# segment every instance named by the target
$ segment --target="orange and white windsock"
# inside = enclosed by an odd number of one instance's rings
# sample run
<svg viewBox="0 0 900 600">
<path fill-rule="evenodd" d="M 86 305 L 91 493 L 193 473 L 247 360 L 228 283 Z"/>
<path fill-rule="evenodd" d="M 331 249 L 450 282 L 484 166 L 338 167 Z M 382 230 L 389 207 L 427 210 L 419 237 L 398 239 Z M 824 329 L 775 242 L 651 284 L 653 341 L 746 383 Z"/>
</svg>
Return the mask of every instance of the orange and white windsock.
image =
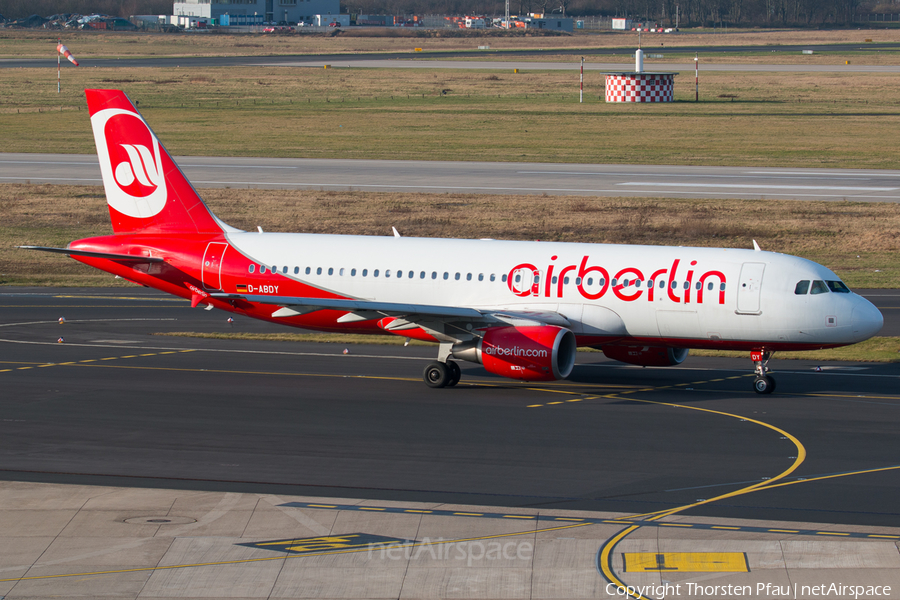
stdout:
<svg viewBox="0 0 900 600">
<path fill-rule="evenodd" d="M 63 54 L 67 60 L 68 60 L 76 66 L 80 66 L 78 62 L 74 57 L 66 46 L 60 43 L 57 48 L 59 54 Z"/>
</svg>

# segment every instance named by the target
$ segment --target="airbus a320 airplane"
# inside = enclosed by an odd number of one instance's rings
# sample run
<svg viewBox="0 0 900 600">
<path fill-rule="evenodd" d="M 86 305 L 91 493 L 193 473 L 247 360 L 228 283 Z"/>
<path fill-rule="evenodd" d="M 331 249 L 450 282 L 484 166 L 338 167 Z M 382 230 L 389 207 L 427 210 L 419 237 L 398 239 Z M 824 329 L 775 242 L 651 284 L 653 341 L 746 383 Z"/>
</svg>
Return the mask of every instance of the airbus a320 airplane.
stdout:
<svg viewBox="0 0 900 600">
<path fill-rule="evenodd" d="M 28 247 L 60 253 L 133 282 L 191 300 L 192 306 L 202 305 L 290 326 L 323 331 L 395 335 L 438 343 L 437 359 L 424 369 L 424 382 L 433 389 L 458 384 L 461 369 L 451 358 L 481 363 L 488 372 L 517 380 L 542 381 L 564 379 L 572 373 L 578 345 L 600 348 L 609 358 L 637 365 L 662 366 L 681 364 L 692 348 L 748 351 L 755 366 L 754 391 L 770 394 L 776 385 L 766 368 L 773 351 L 818 349 L 852 344 L 873 336 L 883 325 L 882 315 L 870 302 L 849 290 L 832 271 L 809 260 L 758 250 L 729 249 L 419 238 L 355 236 L 246 232 L 226 225 L 211 213 L 124 93 L 117 90 L 85 90 L 114 234 L 74 241 L 65 248 Z"/>
</svg>

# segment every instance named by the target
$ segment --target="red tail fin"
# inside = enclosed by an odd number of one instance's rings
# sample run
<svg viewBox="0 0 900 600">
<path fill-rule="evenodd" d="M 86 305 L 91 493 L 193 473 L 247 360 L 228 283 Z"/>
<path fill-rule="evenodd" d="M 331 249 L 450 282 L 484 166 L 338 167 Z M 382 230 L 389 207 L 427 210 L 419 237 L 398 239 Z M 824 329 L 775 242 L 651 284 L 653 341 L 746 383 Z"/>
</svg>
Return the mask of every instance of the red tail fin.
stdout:
<svg viewBox="0 0 900 600">
<path fill-rule="evenodd" d="M 109 211 L 115 233 L 220 233 L 222 228 L 126 95 L 121 90 L 85 90 Z"/>
</svg>

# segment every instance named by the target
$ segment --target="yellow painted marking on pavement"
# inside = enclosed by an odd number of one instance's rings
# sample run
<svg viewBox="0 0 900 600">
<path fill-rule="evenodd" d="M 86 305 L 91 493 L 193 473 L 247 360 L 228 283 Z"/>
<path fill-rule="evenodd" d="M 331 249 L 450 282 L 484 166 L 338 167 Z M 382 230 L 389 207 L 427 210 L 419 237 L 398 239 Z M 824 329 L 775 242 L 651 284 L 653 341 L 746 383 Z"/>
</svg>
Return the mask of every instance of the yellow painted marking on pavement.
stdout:
<svg viewBox="0 0 900 600">
<path fill-rule="evenodd" d="M 542 404 L 536 404 L 532 405 L 528 405 L 527 408 L 541 407 L 545 406 Z"/>
<path fill-rule="evenodd" d="M 816 532 L 817 535 L 821 535 L 842 536 L 847 536 L 851 535 L 849 533 L 839 532 Z"/>
<path fill-rule="evenodd" d="M 580 402 L 584 400 L 580 398 L 578 399 L 573 399 L 567 400 L 565 401 L 569 403 L 574 402 Z"/>
<path fill-rule="evenodd" d="M 681 409 L 692 410 L 721 415 L 760 425 L 778 433 L 790 440 L 796 446 L 796 458 L 792 465 L 774 477 L 731 492 L 683 506 L 639 515 L 632 515 L 631 518 L 643 518 L 652 521 L 695 507 L 767 488 L 775 482 L 784 478 L 797 469 L 804 461 L 806 457 L 806 449 L 797 438 L 788 432 L 773 425 L 761 421 L 730 413 L 681 404 L 638 399 L 633 401 Z M 601 549 L 598 565 L 602 573 L 607 580 L 624 589 L 628 589 L 616 576 L 613 571 L 610 559 L 611 554 L 616 545 L 625 537 L 640 527 L 634 526 L 623 530 L 615 536 L 607 540 Z M 628 595 L 638 600 L 647 600 L 640 593 L 629 591 Z M 739 379 L 745 376 L 735 376 L 728 379 Z"/>
<path fill-rule="evenodd" d="M 483 513 L 479 513 L 459 512 L 454 512 L 453 515 L 468 516 L 483 516 Z"/>
<path fill-rule="evenodd" d="M 428 510 L 427 510 L 405 509 L 404 512 L 409 513 L 420 513 L 429 514 L 433 512 L 434 511 Z"/>
<path fill-rule="evenodd" d="M 503 518 L 527 519 L 534 519 L 534 516 L 518 515 L 503 515 Z"/>
<path fill-rule="evenodd" d="M 740 527 L 722 526 L 713 526 L 710 528 L 714 529 L 731 530 L 738 530 L 742 529 Z"/>
<path fill-rule="evenodd" d="M 799 533 L 799 530 L 795 530 L 775 529 L 768 529 L 767 531 L 771 532 L 780 533 Z"/>
<path fill-rule="evenodd" d="M 670 523 L 661 523 L 660 526 L 671 527 L 693 527 L 693 525 L 692 524 Z"/>
<path fill-rule="evenodd" d="M 309 507 L 320 508 L 337 508 L 337 506 L 335 505 L 328 505 L 310 504 Z"/>
<path fill-rule="evenodd" d="M 378 511 L 382 511 L 386 510 L 384 508 L 372 507 L 360 507 L 360 510 Z"/>
<path fill-rule="evenodd" d="M 623 553 L 624 565 L 624 572 L 750 572 L 745 554 L 738 552 L 669 552 L 663 553 L 637 552 L 635 553 Z"/>
<path fill-rule="evenodd" d="M 561 404 L 564 402 L 562 401 L 555 401 L 553 402 L 548 402 L 547 405 L 556 405 Z"/>
<path fill-rule="evenodd" d="M 585 519 L 572 518 L 558 517 L 553 520 L 560 521 L 582 521 Z"/>
<path fill-rule="evenodd" d="M 884 535 L 874 534 L 870 534 L 866 537 L 875 538 L 879 538 L 896 539 L 900 539 L 900 536 L 896 535 Z"/>
<path fill-rule="evenodd" d="M 803 394 L 803 396 L 810 397 L 839 398 L 846 398 L 861 399 L 874 400 L 878 399 L 891 400 L 900 400 L 900 396 L 884 396 L 864 395 L 862 396 L 858 394 L 833 394 L 811 393 L 809 394 Z"/>
</svg>

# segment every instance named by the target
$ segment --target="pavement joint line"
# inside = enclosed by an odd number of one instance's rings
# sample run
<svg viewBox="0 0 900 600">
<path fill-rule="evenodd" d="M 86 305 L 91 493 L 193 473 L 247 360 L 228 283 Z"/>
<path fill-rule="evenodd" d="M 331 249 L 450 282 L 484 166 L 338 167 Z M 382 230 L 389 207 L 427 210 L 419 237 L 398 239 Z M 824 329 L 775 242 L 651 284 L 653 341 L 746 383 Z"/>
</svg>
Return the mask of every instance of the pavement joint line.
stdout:
<svg viewBox="0 0 900 600">
<path fill-rule="evenodd" d="M 246 564 L 271 561 L 314 557 L 338 554 L 346 554 L 371 551 L 371 545 L 346 549 L 333 549 L 315 553 L 301 554 L 284 554 L 280 552 L 276 556 L 240 559 L 213 562 L 172 565 L 161 565 L 102 571 L 58 574 L 52 575 L 26 576 L 4 579 L 0 579 L 0 583 L 9 582 L 29 581 L 105 575 L 140 572 L 152 572 L 201 567 Z M 416 541 L 409 543 L 392 545 L 391 548 L 412 548 L 430 545 L 442 545 L 510 537 L 532 535 L 543 532 L 556 531 L 585 526 L 584 522 L 540 529 L 532 529 L 516 532 L 447 540 L 440 540 Z"/>
<path fill-rule="evenodd" d="M 507 513 L 469 512 L 434 509 L 413 509 L 402 507 L 372 507 L 344 504 L 325 505 L 306 502 L 290 502 L 278 505 L 281 507 L 319 509 L 342 511 L 375 511 L 398 514 L 409 513 L 425 513 L 431 516 L 456 516 L 486 519 L 512 519 L 534 520 L 540 522 L 555 522 L 564 521 L 587 525 L 622 525 L 632 527 L 666 527 L 689 528 L 697 530 L 722 530 L 746 533 L 780 533 L 795 536 L 810 536 L 833 535 L 857 539 L 871 539 L 871 538 L 900 540 L 900 534 L 894 535 L 883 533 L 847 532 L 843 531 L 825 532 L 815 529 L 779 529 L 761 526 L 733 526 L 699 522 L 685 523 L 678 523 L 637 519 L 619 519 L 545 515 L 511 515 Z"/>
</svg>

